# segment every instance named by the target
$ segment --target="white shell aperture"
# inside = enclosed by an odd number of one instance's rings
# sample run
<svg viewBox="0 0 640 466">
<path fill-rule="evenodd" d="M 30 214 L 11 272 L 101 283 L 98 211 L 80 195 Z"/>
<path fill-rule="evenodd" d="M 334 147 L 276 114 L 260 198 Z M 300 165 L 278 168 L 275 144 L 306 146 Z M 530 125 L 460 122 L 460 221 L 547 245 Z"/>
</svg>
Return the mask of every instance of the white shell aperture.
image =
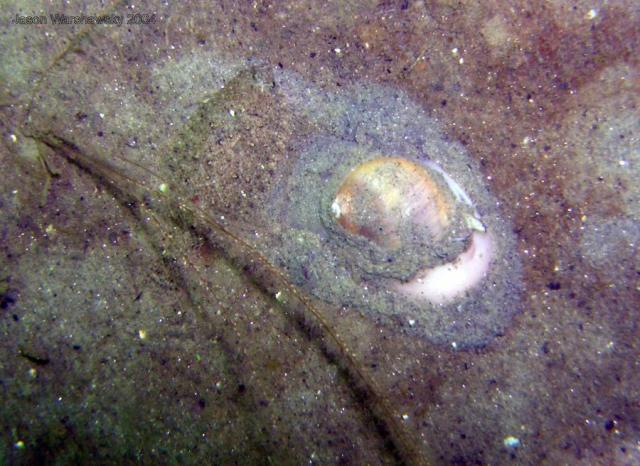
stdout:
<svg viewBox="0 0 640 466">
<path fill-rule="evenodd" d="M 415 278 L 405 283 L 398 284 L 396 288 L 402 294 L 418 299 L 423 299 L 435 304 L 442 304 L 450 302 L 473 289 L 475 286 L 479 286 L 488 273 L 493 255 L 493 242 L 490 233 L 474 232 L 471 237 L 471 245 L 452 262 L 436 266 L 419 272 Z"/>
</svg>

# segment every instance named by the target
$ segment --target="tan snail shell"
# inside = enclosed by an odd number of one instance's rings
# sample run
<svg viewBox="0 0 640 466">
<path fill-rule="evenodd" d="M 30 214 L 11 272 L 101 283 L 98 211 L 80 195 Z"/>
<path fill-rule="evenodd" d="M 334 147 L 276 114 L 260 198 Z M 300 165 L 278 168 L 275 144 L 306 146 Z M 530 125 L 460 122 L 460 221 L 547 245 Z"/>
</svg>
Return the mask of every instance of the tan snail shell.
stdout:
<svg viewBox="0 0 640 466">
<path fill-rule="evenodd" d="M 364 162 L 353 168 L 340 185 L 331 204 L 334 220 L 347 234 L 360 236 L 391 252 L 402 247 L 404 238 L 422 234 L 421 247 L 413 249 L 412 254 L 427 254 L 427 249 L 441 241 L 449 241 L 455 236 L 468 238 L 468 247 L 451 261 L 434 264 L 426 260 L 427 266 L 415 273 L 409 280 L 392 284 L 396 290 L 409 298 L 428 301 L 435 304 L 444 304 L 463 294 L 478 284 L 487 273 L 492 257 L 493 243 L 490 234 L 486 232 L 466 193 L 434 163 L 426 167 L 400 157 L 378 157 Z M 461 219 L 456 224 L 455 217 Z"/>
<path fill-rule="evenodd" d="M 382 157 L 362 163 L 350 172 L 340 187 L 331 206 L 336 220 L 348 232 L 366 237 L 382 247 L 395 248 L 399 246 L 400 238 L 399 230 L 411 223 L 421 226 L 435 239 L 439 239 L 450 222 L 452 206 L 435 182 L 423 168 L 412 162 L 398 157 Z"/>
</svg>

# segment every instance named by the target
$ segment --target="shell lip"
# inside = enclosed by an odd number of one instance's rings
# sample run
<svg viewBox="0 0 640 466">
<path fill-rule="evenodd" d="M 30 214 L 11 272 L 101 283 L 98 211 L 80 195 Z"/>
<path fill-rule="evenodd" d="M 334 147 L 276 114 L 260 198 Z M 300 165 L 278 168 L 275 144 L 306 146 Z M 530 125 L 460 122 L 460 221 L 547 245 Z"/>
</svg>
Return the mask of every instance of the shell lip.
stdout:
<svg viewBox="0 0 640 466">
<path fill-rule="evenodd" d="M 473 231 L 469 247 L 452 262 L 426 269 L 418 273 L 411 281 L 395 285 L 395 290 L 408 298 L 418 301 L 427 301 L 433 304 L 443 305 L 448 304 L 467 293 L 481 282 L 488 273 L 494 256 L 495 240 L 489 232 Z"/>
</svg>

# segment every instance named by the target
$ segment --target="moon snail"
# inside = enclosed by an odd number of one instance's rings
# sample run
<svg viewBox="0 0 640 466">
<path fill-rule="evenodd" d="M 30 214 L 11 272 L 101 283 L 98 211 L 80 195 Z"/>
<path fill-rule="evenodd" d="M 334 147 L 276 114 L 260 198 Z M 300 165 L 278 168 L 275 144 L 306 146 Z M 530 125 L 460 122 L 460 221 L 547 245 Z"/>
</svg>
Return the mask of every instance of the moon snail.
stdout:
<svg viewBox="0 0 640 466">
<path fill-rule="evenodd" d="M 402 240 L 409 235 L 425 235 L 424 243 L 417 241 L 421 248 L 430 249 L 434 242 L 441 242 L 449 229 L 455 225 L 453 218 L 460 216 L 464 222 L 455 233 L 469 237 L 469 246 L 452 261 L 433 265 L 416 272 L 414 277 L 406 282 L 395 284 L 395 290 L 407 296 L 437 304 L 449 302 L 475 286 L 486 276 L 492 257 L 492 239 L 482 222 L 469 197 L 459 185 L 435 163 L 430 162 L 424 167 L 402 158 L 382 157 L 365 162 L 354 168 L 342 183 L 331 205 L 334 220 L 349 234 L 359 235 L 372 241 L 382 248 L 392 251 L 401 248 Z M 430 254 L 417 248 L 412 254 Z M 464 210 L 456 215 L 456 209 Z M 442 177 L 439 183 L 435 177 Z"/>
<path fill-rule="evenodd" d="M 265 248 L 293 282 L 317 298 L 347 309 L 352 308 L 398 331 L 421 336 L 437 344 L 449 344 L 457 348 L 483 346 L 502 333 L 520 307 L 520 296 L 522 289 L 521 266 L 513 231 L 497 200 L 488 190 L 479 167 L 462 146 L 444 137 L 437 124 L 407 97 L 397 91 L 373 86 L 357 86 L 343 94 L 321 93 L 298 79 L 290 79 L 285 75 L 280 83 L 286 98 L 305 116 L 315 122 L 319 129 L 317 133 L 291 146 L 292 172 L 274 192 L 270 206 L 273 234 Z"/>
</svg>

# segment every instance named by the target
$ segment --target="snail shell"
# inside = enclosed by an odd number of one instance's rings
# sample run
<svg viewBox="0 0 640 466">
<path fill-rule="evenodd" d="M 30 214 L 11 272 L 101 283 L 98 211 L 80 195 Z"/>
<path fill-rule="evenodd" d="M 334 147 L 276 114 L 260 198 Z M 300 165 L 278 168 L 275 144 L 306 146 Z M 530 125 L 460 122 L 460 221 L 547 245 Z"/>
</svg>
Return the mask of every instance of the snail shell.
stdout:
<svg viewBox="0 0 640 466">
<path fill-rule="evenodd" d="M 400 259 L 402 255 L 412 255 L 423 259 L 415 262 L 420 268 L 413 267 L 407 276 L 399 276 L 405 282 L 394 284 L 397 291 L 410 298 L 439 304 L 448 302 L 477 285 L 487 273 L 492 257 L 492 241 L 466 193 L 434 163 L 424 166 L 399 157 L 380 157 L 362 163 L 352 169 L 339 186 L 331 204 L 331 210 L 338 234 L 362 237 L 361 246 L 371 248 L 370 257 L 382 257 L 385 265 Z M 466 243 L 465 251 L 459 251 L 462 243 Z"/>
<path fill-rule="evenodd" d="M 341 185 L 331 205 L 332 211 L 337 222 L 349 233 L 363 236 L 385 248 L 395 249 L 400 247 L 406 230 L 429 237 L 434 240 L 441 238 L 451 221 L 453 207 L 433 178 L 423 169 L 414 163 L 401 158 L 386 158 L 382 157 L 362 163 L 351 171 Z"/>
</svg>

